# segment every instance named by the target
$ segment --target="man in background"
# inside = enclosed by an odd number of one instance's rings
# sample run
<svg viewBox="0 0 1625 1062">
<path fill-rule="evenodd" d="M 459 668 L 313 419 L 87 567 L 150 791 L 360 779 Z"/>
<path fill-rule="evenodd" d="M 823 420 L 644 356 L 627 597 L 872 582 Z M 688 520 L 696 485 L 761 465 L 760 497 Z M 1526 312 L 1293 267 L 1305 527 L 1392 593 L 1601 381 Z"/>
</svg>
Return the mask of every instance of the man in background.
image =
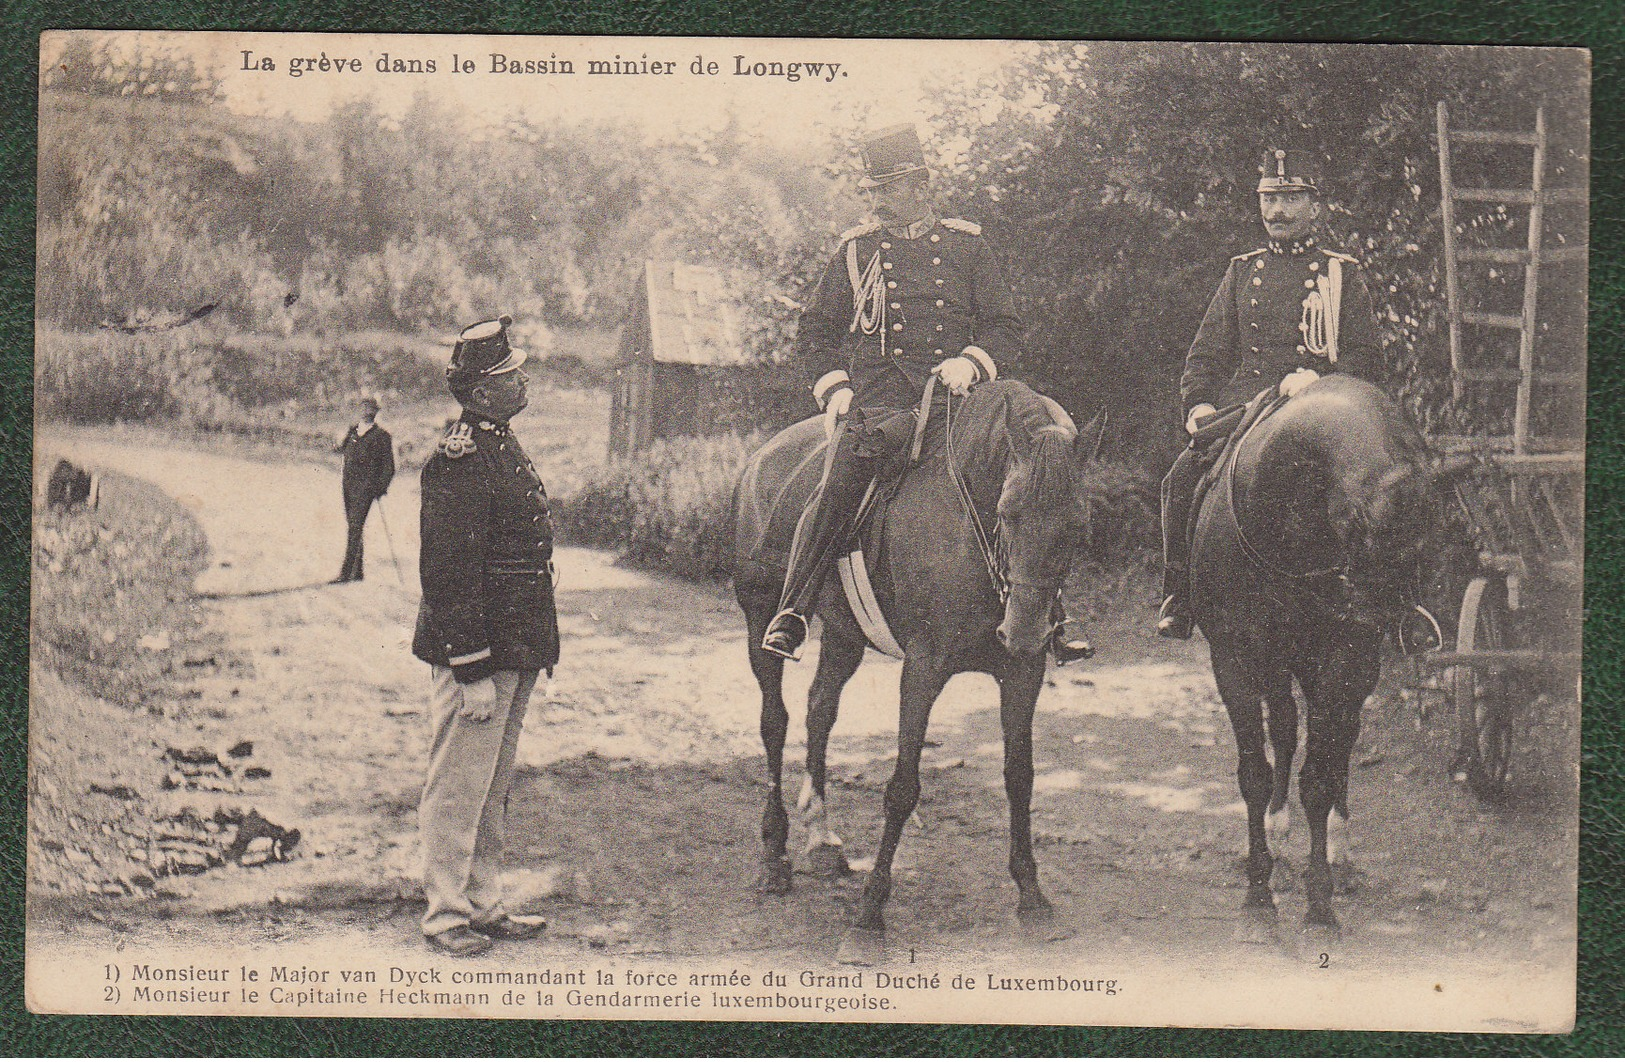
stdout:
<svg viewBox="0 0 1625 1062">
<path fill-rule="evenodd" d="M 363 530 L 372 505 L 386 493 L 395 473 L 392 439 L 390 433 L 375 423 L 381 405 L 377 399 L 369 396 L 359 402 L 359 421 L 350 427 L 335 450 L 343 455 L 342 489 L 348 530 L 346 551 L 341 571 L 334 583 L 345 583 L 363 580 Z"/>
</svg>

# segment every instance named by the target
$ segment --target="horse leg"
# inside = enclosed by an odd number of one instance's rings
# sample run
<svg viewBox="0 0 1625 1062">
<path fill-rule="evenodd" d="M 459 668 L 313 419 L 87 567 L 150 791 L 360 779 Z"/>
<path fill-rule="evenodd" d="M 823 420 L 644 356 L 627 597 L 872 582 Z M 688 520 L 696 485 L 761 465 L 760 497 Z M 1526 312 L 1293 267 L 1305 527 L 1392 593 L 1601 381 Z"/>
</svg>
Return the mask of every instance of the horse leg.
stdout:
<svg viewBox="0 0 1625 1062">
<path fill-rule="evenodd" d="M 837 716 L 841 691 L 862 662 L 865 649 L 863 642 L 841 637 L 835 630 L 826 627 L 819 651 L 818 667 L 808 696 L 806 774 L 797 805 L 808 831 L 805 853 L 814 872 L 830 876 L 843 876 L 850 872 L 844 853 L 841 839 L 828 827 L 826 805 L 827 755 L 829 738 Z"/>
<path fill-rule="evenodd" d="M 1357 642 L 1337 647 L 1336 656 L 1324 662 L 1309 689 L 1309 731 L 1305 761 L 1299 779 L 1300 797 L 1310 828 L 1309 864 L 1305 872 L 1305 888 L 1308 906 L 1304 925 L 1336 935 L 1340 927 L 1332 907 L 1333 879 L 1328 858 L 1328 819 L 1335 805 L 1341 802 L 1346 820 L 1349 761 L 1360 726 L 1359 716 L 1364 700 L 1375 687 L 1379 668 L 1377 639 L 1372 637 L 1365 646 Z"/>
<path fill-rule="evenodd" d="M 1272 787 L 1265 817 L 1267 836 L 1272 852 L 1283 852 L 1291 831 L 1290 784 L 1298 743 L 1299 708 L 1292 691 L 1292 676 L 1281 671 L 1268 685 L 1263 694 L 1269 740 L 1273 755 Z"/>
<path fill-rule="evenodd" d="M 900 684 L 900 722 L 896 763 L 884 795 L 885 823 L 873 866 L 866 879 L 854 925 L 842 945 L 839 961 L 871 965 L 880 958 L 884 927 L 883 909 L 890 895 L 892 863 L 906 823 L 917 805 L 920 792 L 919 767 L 931 708 L 950 676 L 948 668 L 935 660 L 924 662 L 912 655 L 905 659 Z"/>
<path fill-rule="evenodd" d="M 1018 918 L 1040 920 L 1053 910 L 1039 886 L 1031 834 L 1031 799 L 1033 787 L 1033 721 L 1036 702 L 1044 677 L 1044 660 L 1040 654 L 1035 661 L 1019 660 L 1007 668 L 1000 681 L 1000 714 L 1004 745 L 1004 780 L 1010 811 L 1010 848 L 1009 869 L 1019 891 Z"/>
<path fill-rule="evenodd" d="M 783 659 L 762 649 L 761 643 L 772 612 L 772 602 L 742 597 L 741 602 L 747 617 L 749 660 L 762 696 L 760 731 L 766 757 L 769 787 L 762 820 L 763 859 L 756 888 L 765 894 L 782 895 L 791 891 L 792 866 L 786 850 L 790 823 L 783 803 L 782 780 L 783 751 L 789 724 L 789 715 L 782 695 Z"/>
<path fill-rule="evenodd" d="M 1225 638 L 1210 645 L 1215 681 L 1231 722 L 1238 748 L 1238 781 L 1247 809 L 1248 824 L 1247 893 L 1243 910 L 1245 920 L 1238 934 L 1247 943 L 1269 943 L 1275 939 L 1276 908 L 1270 884 L 1274 864 L 1266 835 L 1265 816 L 1271 793 L 1273 772 L 1264 748 L 1266 740 L 1261 693 L 1247 664 L 1231 641 Z"/>
</svg>

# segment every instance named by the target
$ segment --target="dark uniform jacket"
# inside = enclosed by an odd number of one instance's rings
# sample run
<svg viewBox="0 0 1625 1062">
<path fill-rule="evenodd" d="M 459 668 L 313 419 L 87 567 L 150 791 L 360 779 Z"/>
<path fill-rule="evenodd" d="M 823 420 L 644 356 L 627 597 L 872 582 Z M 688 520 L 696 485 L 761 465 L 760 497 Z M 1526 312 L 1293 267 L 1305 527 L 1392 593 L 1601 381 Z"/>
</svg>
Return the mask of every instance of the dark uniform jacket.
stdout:
<svg viewBox="0 0 1625 1062">
<path fill-rule="evenodd" d="M 431 664 L 452 667 L 459 682 L 476 682 L 499 670 L 551 669 L 559 659 L 559 642 L 550 569 L 552 531 L 545 489 L 535 468 L 508 427 L 466 411 L 444 436 L 422 472 L 420 573 L 423 593 L 413 643 L 413 655 Z"/>
<path fill-rule="evenodd" d="M 937 364 L 974 344 L 996 363 L 1018 352 L 1022 324 L 999 261 L 976 224 L 956 219 L 940 219 L 914 239 L 899 238 L 875 223 L 844 232 L 840 247 L 827 266 L 798 324 L 796 358 L 819 378 L 837 370 L 849 373 L 854 407 L 911 408 L 918 405 L 925 380 Z M 856 311 L 850 262 L 855 262 L 858 273 L 880 287 L 878 329 L 871 335 L 852 328 Z M 996 368 L 981 366 L 983 379 L 996 375 Z M 876 301 L 865 298 L 865 307 L 876 308 Z M 866 297 L 876 289 L 864 286 Z"/>
<path fill-rule="evenodd" d="M 1186 417 L 1194 406 L 1206 402 L 1220 409 L 1247 401 L 1297 369 L 1311 369 L 1319 373 L 1346 372 L 1374 381 L 1381 368 L 1381 346 L 1366 282 L 1354 258 L 1320 247 L 1312 237 L 1288 244 L 1275 244 L 1233 258 L 1222 282 L 1210 304 L 1187 357 L 1180 388 Z M 1334 258 L 1341 262 L 1342 288 L 1336 363 L 1312 352 L 1305 331 L 1305 300 Z"/>
<path fill-rule="evenodd" d="M 359 424 L 350 428 L 339 448 L 343 456 L 342 489 L 345 498 L 360 501 L 369 501 L 385 495 L 395 473 L 392 440 L 391 434 L 376 424 L 364 434 L 358 434 Z"/>
</svg>

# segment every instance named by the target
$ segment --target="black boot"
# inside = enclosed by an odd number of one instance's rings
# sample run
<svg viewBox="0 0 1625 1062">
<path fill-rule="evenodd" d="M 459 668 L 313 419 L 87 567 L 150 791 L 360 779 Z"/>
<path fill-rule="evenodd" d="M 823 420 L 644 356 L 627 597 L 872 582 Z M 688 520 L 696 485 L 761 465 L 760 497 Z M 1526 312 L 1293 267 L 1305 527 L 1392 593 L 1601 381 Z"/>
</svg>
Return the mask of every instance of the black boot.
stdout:
<svg viewBox="0 0 1625 1062">
<path fill-rule="evenodd" d="M 808 633 L 808 620 L 792 609 L 784 609 L 774 616 L 765 633 L 761 646 L 765 651 L 792 661 L 800 659 L 800 649 Z"/>
<path fill-rule="evenodd" d="M 780 609 L 765 631 L 761 649 L 790 660 L 798 660 L 828 567 L 852 534 L 851 524 L 874 475 L 877 458 L 866 453 L 859 443 L 859 433 L 844 425 L 832 443 L 836 450 L 818 496 L 817 508 L 803 534 L 798 536 L 785 580 Z"/>
</svg>

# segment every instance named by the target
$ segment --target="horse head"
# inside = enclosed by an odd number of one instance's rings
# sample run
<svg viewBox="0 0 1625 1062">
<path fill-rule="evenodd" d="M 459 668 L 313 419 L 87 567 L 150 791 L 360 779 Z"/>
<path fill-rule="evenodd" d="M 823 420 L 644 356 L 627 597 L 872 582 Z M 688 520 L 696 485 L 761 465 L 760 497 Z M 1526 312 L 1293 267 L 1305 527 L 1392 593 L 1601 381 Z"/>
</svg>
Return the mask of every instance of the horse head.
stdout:
<svg viewBox="0 0 1625 1062">
<path fill-rule="evenodd" d="M 1014 455 L 1007 470 L 998 503 L 998 548 L 1008 589 L 997 637 L 1008 651 L 1022 656 L 1043 651 L 1053 630 L 1053 603 L 1088 532 L 1088 503 L 1078 470 L 1098 442 L 1088 432 L 1080 433 L 1064 424 L 1049 424 L 1033 432 L 1030 446 Z"/>
<path fill-rule="evenodd" d="M 1363 489 L 1333 504 L 1334 525 L 1340 529 L 1346 563 L 1340 581 L 1344 589 L 1343 618 L 1370 626 L 1381 626 L 1408 610 L 1413 602 L 1435 518 L 1435 479 L 1427 463 L 1399 463 L 1359 485 Z"/>
</svg>

